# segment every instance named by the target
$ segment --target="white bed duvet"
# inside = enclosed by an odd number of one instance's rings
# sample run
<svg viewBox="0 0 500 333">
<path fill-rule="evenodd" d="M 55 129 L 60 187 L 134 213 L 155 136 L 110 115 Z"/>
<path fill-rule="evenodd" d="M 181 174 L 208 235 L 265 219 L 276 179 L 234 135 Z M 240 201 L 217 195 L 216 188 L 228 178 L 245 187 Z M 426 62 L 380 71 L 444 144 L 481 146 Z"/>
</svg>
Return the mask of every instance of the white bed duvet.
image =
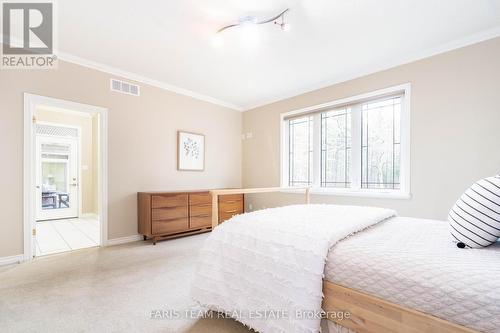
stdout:
<svg viewBox="0 0 500 333">
<path fill-rule="evenodd" d="M 339 241 L 346 237 L 395 215 L 394 211 L 380 208 L 325 205 L 297 205 L 258 211 L 237 216 L 217 227 L 207 239 L 200 256 L 199 263 L 192 288 L 193 298 L 205 308 L 223 312 L 262 333 L 277 332 L 319 332 L 323 275 L 329 249 Z"/>
</svg>

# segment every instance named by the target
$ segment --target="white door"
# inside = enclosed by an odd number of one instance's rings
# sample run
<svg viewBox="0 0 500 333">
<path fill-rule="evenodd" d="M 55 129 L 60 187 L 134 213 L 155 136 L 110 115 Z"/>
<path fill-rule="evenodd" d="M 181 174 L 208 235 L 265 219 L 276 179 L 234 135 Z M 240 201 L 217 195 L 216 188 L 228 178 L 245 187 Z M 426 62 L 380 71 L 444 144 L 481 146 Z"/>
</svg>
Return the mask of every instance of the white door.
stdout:
<svg viewBox="0 0 500 333">
<path fill-rule="evenodd" d="M 40 135 L 36 135 L 36 190 L 37 206 L 36 221 L 78 217 L 79 209 L 79 178 L 78 141 L 78 137 L 63 137 Z"/>
</svg>

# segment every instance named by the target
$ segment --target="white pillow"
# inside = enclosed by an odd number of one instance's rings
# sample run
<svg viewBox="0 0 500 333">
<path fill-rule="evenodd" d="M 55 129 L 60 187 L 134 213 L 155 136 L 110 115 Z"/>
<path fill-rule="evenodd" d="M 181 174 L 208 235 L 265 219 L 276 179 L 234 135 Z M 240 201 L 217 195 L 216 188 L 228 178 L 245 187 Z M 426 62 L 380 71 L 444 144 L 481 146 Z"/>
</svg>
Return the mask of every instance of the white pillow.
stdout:
<svg viewBox="0 0 500 333">
<path fill-rule="evenodd" d="M 473 248 L 481 248 L 495 243 L 500 236 L 500 176 L 495 176 L 480 180 L 470 187 L 459 199 L 449 213 L 448 218 L 451 233 L 460 248 L 468 247 Z"/>
</svg>

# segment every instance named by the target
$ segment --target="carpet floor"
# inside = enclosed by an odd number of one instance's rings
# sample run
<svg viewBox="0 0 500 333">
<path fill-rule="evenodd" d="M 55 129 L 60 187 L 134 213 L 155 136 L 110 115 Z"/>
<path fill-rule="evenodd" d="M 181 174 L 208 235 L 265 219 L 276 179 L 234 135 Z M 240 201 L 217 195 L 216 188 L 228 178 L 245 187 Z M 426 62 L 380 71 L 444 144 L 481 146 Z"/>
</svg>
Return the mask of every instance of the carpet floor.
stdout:
<svg viewBox="0 0 500 333">
<path fill-rule="evenodd" d="M 198 309 L 190 297 L 190 285 L 199 249 L 208 234 L 203 234 L 158 243 L 155 247 L 149 242 L 137 242 L 111 247 L 86 249 L 39 258 L 30 263 L 0 267 L 0 331 L 5 332 L 163 332 L 190 333 L 201 332 L 214 333 L 229 333 L 250 332 L 246 327 L 231 319 L 214 317 L 210 318 L 199 318 Z M 195 316 L 186 316 L 186 312 L 195 314 Z"/>
</svg>

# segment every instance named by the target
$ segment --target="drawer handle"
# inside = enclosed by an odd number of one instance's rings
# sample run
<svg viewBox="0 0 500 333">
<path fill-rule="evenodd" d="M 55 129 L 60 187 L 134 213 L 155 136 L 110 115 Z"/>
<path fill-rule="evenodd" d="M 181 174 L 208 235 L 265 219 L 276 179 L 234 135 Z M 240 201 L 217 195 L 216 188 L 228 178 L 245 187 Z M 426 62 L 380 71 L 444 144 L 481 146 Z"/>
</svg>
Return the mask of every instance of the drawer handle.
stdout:
<svg viewBox="0 0 500 333">
<path fill-rule="evenodd" d="M 226 213 L 235 213 L 240 211 L 237 209 L 233 210 L 226 211 Z"/>
<path fill-rule="evenodd" d="M 204 214 L 202 215 L 196 216 L 194 217 L 205 218 L 210 216 L 210 214 Z"/>
</svg>

